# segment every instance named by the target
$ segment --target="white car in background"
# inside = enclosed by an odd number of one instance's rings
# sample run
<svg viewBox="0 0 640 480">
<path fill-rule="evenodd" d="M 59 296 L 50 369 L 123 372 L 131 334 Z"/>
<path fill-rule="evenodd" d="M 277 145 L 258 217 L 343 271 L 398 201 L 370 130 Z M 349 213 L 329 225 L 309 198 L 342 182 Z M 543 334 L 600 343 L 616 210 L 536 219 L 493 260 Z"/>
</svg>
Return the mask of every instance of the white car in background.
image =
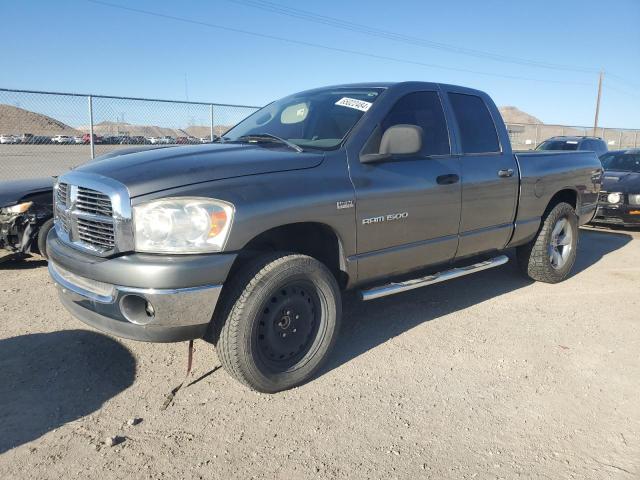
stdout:
<svg viewBox="0 0 640 480">
<path fill-rule="evenodd" d="M 74 141 L 73 137 L 68 136 L 64 135 L 57 135 L 53 137 L 52 136 L 51 141 L 52 143 L 63 144 L 67 144 L 74 143 Z"/>
<path fill-rule="evenodd" d="M 0 144 L 16 144 L 20 143 L 20 139 L 16 136 L 10 135 L 0 135 Z"/>
<path fill-rule="evenodd" d="M 151 144 L 158 144 L 160 139 L 159 137 L 147 137 L 147 142 Z"/>
<path fill-rule="evenodd" d="M 162 144 L 172 144 L 176 143 L 176 139 L 170 136 L 164 136 L 159 138 L 157 143 Z"/>
<path fill-rule="evenodd" d="M 83 137 L 81 136 L 74 136 L 72 139 L 74 144 L 83 144 Z"/>
</svg>

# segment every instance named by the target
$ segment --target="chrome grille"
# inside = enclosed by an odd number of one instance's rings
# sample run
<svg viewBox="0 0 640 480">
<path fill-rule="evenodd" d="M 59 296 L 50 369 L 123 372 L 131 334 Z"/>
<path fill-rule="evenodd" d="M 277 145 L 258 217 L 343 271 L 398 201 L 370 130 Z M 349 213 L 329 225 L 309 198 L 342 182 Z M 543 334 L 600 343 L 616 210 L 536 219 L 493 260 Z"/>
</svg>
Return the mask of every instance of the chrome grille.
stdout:
<svg viewBox="0 0 640 480">
<path fill-rule="evenodd" d="M 62 242 L 96 256 L 107 257 L 114 254 L 133 251 L 135 247 L 134 241 L 130 197 L 126 186 L 115 180 L 90 173 L 73 170 L 59 177 L 54 198 L 58 239 Z"/>
<path fill-rule="evenodd" d="M 93 246 L 103 250 L 112 250 L 115 246 L 115 235 L 113 223 L 79 217 L 76 219 L 78 239 L 82 242 Z"/>
<path fill-rule="evenodd" d="M 64 183 L 60 183 L 58 184 L 57 195 L 57 202 L 61 205 L 66 205 L 68 201 L 68 184 Z"/>
<path fill-rule="evenodd" d="M 55 200 L 56 206 L 56 218 L 61 228 L 65 233 L 69 233 L 70 229 L 69 221 L 68 216 L 66 212 L 66 206 L 68 202 L 68 184 L 64 183 L 58 183 Z"/>
<path fill-rule="evenodd" d="M 64 211 L 58 211 L 58 216 L 59 224 L 64 232 L 69 233 L 70 229 L 69 219 L 67 215 Z"/>
<path fill-rule="evenodd" d="M 112 217 L 113 212 L 110 198 L 106 195 L 97 191 L 79 186 L 77 189 L 77 195 L 75 199 L 75 208 L 79 211 L 94 215 L 98 215 L 108 217 Z"/>
<path fill-rule="evenodd" d="M 109 195 L 98 190 L 78 185 L 74 181 L 58 182 L 55 198 L 55 206 L 57 231 L 62 234 L 62 240 L 99 255 L 107 255 L 116 251 L 117 238 L 116 231 L 116 221 L 111 199 Z"/>
<path fill-rule="evenodd" d="M 608 192 L 602 192 L 602 190 L 599 194 L 598 202 L 603 203 L 608 203 L 608 201 L 607 196 L 608 198 Z"/>
</svg>

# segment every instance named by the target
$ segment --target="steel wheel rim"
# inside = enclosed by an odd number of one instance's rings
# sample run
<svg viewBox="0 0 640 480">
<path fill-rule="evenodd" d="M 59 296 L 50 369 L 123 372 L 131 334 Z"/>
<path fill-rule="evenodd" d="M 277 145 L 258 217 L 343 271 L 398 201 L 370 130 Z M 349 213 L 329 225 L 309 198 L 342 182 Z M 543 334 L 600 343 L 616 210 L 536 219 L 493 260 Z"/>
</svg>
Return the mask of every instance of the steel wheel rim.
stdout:
<svg viewBox="0 0 640 480">
<path fill-rule="evenodd" d="M 259 355 L 263 363 L 273 372 L 284 372 L 295 368 L 312 349 L 321 327 L 322 308 L 320 299 L 312 283 L 304 281 L 295 281 L 287 284 L 277 289 L 267 298 L 259 316 L 255 333 L 255 343 Z"/>
<path fill-rule="evenodd" d="M 571 224 L 567 218 L 563 217 L 557 221 L 552 230 L 548 251 L 549 255 L 549 259 L 552 267 L 557 270 L 562 269 L 567 263 L 573 249 L 573 232 L 571 226 Z"/>
</svg>

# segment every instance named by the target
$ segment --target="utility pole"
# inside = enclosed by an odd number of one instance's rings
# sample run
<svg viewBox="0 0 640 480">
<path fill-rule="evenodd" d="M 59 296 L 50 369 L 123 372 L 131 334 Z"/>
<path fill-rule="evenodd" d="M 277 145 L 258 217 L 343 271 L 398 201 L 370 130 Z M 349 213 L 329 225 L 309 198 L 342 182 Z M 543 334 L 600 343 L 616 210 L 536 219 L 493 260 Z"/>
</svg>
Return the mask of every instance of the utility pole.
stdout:
<svg viewBox="0 0 640 480">
<path fill-rule="evenodd" d="M 600 105 L 601 101 L 602 85 L 604 75 L 604 71 L 602 70 L 601 69 L 599 76 L 598 88 L 597 99 L 595 114 L 594 124 L 593 131 L 593 136 L 596 136 L 596 132 L 598 125 L 598 121 Z"/>
</svg>

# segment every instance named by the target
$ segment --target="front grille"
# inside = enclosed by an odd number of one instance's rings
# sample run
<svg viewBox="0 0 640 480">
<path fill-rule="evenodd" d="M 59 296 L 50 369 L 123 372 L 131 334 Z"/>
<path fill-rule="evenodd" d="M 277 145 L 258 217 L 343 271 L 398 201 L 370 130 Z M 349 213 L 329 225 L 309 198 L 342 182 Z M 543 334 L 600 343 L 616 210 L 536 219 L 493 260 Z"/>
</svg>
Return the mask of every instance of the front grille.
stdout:
<svg viewBox="0 0 640 480">
<path fill-rule="evenodd" d="M 56 201 L 61 205 L 65 205 L 67 204 L 68 194 L 68 185 L 65 183 L 59 183 L 58 185 L 57 196 Z"/>
<path fill-rule="evenodd" d="M 602 191 L 599 193 L 598 202 L 603 203 L 608 203 L 608 192 L 602 192 Z"/>
<path fill-rule="evenodd" d="M 59 224 L 64 232 L 69 233 L 70 229 L 69 219 L 67 215 L 64 211 L 59 210 L 58 212 L 58 216 Z"/>
<path fill-rule="evenodd" d="M 69 233 L 70 229 L 69 220 L 66 211 L 66 206 L 68 202 L 68 184 L 64 183 L 59 183 L 57 189 L 55 201 L 57 206 L 56 208 L 57 214 L 57 219 L 60 226 L 65 233 Z"/>
<path fill-rule="evenodd" d="M 115 246 L 115 236 L 113 223 L 103 221 L 93 220 L 79 217 L 76 219 L 77 225 L 78 239 L 83 243 L 96 247 L 103 250 L 112 250 Z"/>
<path fill-rule="evenodd" d="M 72 182 L 60 182 L 58 186 L 55 199 L 56 207 L 56 222 L 58 231 L 64 233 L 62 237 L 72 244 L 99 254 L 107 254 L 116 250 L 116 231 L 111 199 L 109 195 L 93 189 L 77 185 Z"/>
<path fill-rule="evenodd" d="M 77 197 L 75 201 L 75 208 L 79 211 L 94 215 L 98 215 L 108 217 L 112 217 L 112 206 L 110 198 L 106 195 L 100 192 L 90 189 L 82 187 L 78 187 L 77 192 Z"/>
</svg>

